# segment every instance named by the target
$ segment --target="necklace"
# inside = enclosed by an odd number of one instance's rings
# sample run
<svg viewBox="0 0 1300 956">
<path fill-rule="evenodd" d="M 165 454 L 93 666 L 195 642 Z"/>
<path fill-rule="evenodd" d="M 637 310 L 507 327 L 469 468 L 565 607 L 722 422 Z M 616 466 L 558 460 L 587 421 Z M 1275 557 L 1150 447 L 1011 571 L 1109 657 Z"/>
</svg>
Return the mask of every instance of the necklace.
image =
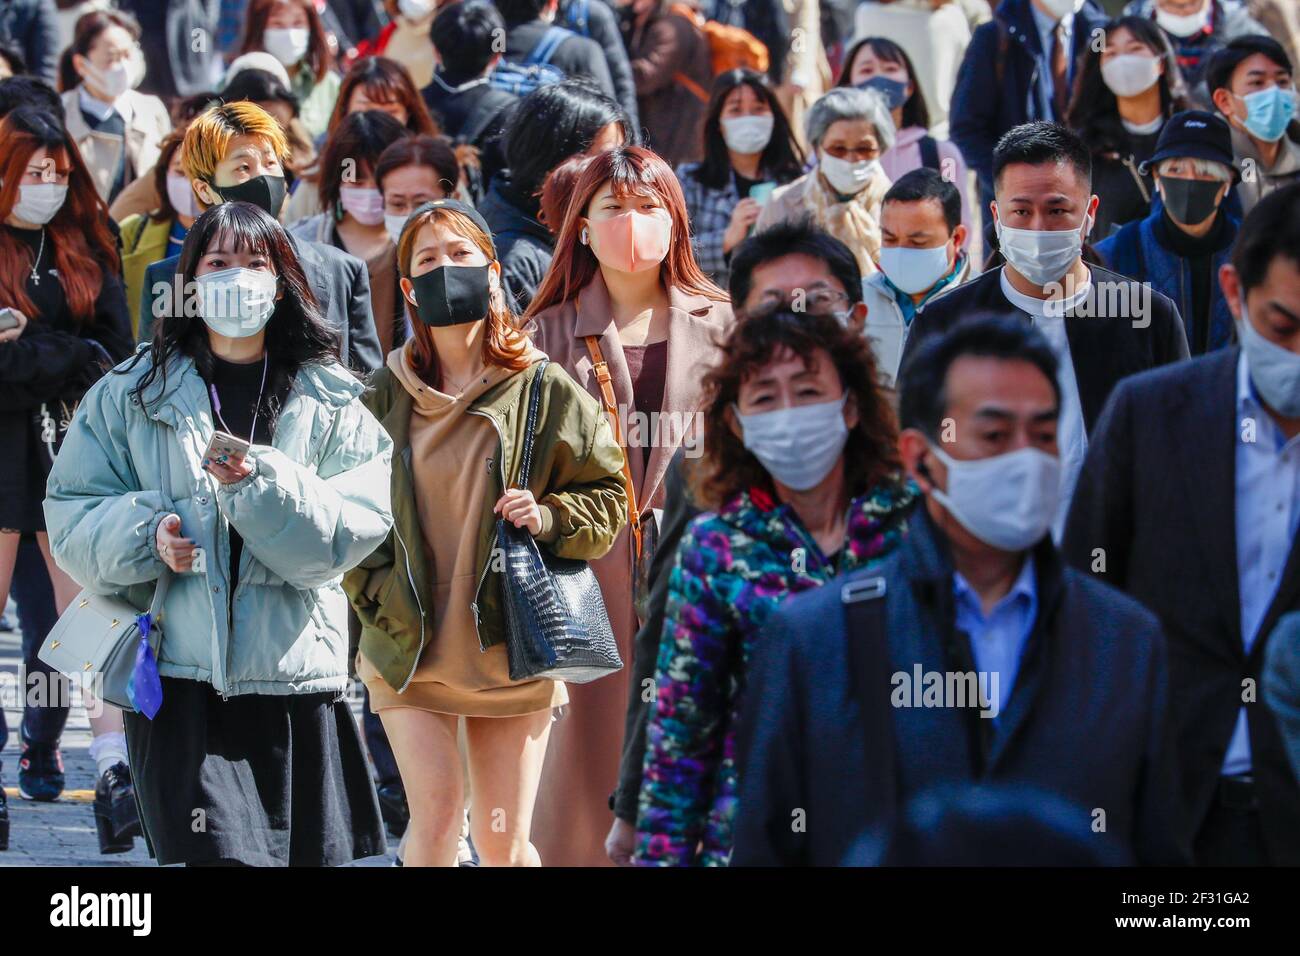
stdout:
<svg viewBox="0 0 1300 956">
<path fill-rule="evenodd" d="M 38 271 L 39 264 L 42 259 L 45 236 L 43 226 L 40 235 L 40 241 L 38 251 L 35 257 L 30 274 L 30 276 L 34 284 L 39 285 L 40 279 Z"/>
<path fill-rule="evenodd" d="M 269 355 L 265 352 L 262 377 L 257 402 L 254 412 L 248 440 L 250 445 L 254 442 L 258 415 L 265 387 Z M 210 393 L 214 411 L 222 426 L 229 434 L 234 435 L 221 414 L 221 404 L 215 384 L 210 384 Z"/>
</svg>

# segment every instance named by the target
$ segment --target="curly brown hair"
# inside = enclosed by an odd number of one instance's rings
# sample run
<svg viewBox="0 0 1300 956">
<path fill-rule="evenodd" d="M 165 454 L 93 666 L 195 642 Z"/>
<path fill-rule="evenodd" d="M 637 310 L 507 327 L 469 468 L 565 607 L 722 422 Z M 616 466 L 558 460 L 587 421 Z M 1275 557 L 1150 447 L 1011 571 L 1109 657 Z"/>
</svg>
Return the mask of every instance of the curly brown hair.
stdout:
<svg viewBox="0 0 1300 956">
<path fill-rule="evenodd" d="M 687 471 L 693 497 L 703 507 L 716 510 L 738 493 L 755 486 L 774 494 L 771 476 L 732 430 L 730 412 L 742 385 L 786 348 L 811 365 L 818 349 L 828 353 L 847 392 L 858 409 L 858 422 L 849 434 L 844 450 L 846 487 L 851 498 L 878 484 L 891 480 L 902 468 L 897 449 L 898 426 L 894 410 L 878 380 L 877 366 L 870 345 L 860 331 L 848 328 L 835 316 L 797 313 L 780 308 L 738 319 L 720 344 L 720 359 L 704 378 L 703 456 Z"/>
</svg>

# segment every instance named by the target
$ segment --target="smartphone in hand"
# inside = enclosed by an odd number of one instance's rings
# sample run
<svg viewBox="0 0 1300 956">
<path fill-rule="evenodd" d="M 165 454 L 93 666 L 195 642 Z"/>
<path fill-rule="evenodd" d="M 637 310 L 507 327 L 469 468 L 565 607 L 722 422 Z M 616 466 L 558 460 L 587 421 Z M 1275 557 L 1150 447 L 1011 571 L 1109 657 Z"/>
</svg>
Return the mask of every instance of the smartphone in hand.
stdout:
<svg viewBox="0 0 1300 956">
<path fill-rule="evenodd" d="M 0 310 L 0 332 L 10 330 L 17 327 L 20 324 L 15 310 L 11 308 L 4 308 Z"/>
<path fill-rule="evenodd" d="M 214 462 L 225 464 L 234 458 L 246 458 L 251 447 L 248 441 L 219 430 L 214 433 L 202 457 L 204 462 Z"/>
</svg>

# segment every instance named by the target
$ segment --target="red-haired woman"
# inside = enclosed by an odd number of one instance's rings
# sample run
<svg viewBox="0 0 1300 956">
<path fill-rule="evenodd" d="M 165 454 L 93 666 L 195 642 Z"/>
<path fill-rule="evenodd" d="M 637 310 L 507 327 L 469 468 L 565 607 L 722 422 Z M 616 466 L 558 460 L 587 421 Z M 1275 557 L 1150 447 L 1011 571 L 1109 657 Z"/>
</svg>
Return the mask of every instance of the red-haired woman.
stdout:
<svg viewBox="0 0 1300 956">
<path fill-rule="evenodd" d="M 0 121 L 0 141 L 4 146 L 0 175 L 0 309 L 9 327 L 0 333 L 0 513 L 0 606 L 6 600 L 21 535 L 34 534 L 45 558 L 58 610 L 61 614 L 80 589 L 52 560 L 43 509 L 47 475 L 80 397 L 106 369 L 131 354 L 133 340 L 115 240 L 109 230 L 107 211 L 72 139 L 50 114 L 23 106 Z M 96 737 L 90 748 L 99 773 L 95 810 L 102 821 L 99 829 L 101 852 L 130 850 L 137 827 L 120 712 L 108 707 L 90 721 Z M 24 772 L 34 778 L 62 777 L 57 742 L 24 741 Z M 48 795 L 25 785 L 24 794 L 35 799 L 55 799 L 62 783 Z"/>
<path fill-rule="evenodd" d="M 621 439 L 626 442 L 636 510 L 652 523 L 654 509 L 663 509 L 663 479 L 676 450 L 698 448 L 699 436 L 694 426 L 702 405 L 701 379 L 716 353 L 716 341 L 732 322 L 728 297 L 708 280 L 694 260 L 683 192 L 670 166 L 654 152 L 638 147 L 619 147 L 593 156 L 578 179 L 557 240 L 553 262 L 527 314 L 536 322 L 535 343 L 598 398 L 604 398 L 595 363 L 606 362 Z M 613 820 L 607 801 L 617 779 L 628 670 L 572 689 L 572 708 L 555 729 L 537 807 L 539 846 L 549 862 L 561 865 L 609 865 L 602 844 Z M 635 535 L 626 535 L 595 568 L 624 661 L 630 661 L 637 622 L 633 601 Z"/>
<path fill-rule="evenodd" d="M 324 132 L 339 93 L 341 80 L 334 68 L 334 59 L 324 26 L 312 0 L 250 0 L 246 14 L 246 28 L 239 55 L 260 50 L 268 52 L 284 66 L 292 82 L 292 90 L 300 100 L 300 120 L 313 137 Z"/>
<path fill-rule="evenodd" d="M 502 292 L 499 261 L 486 222 L 473 208 L 454 200 L 437 200 L 412 212 L 397 242 L 401 287 L 413 319 L 414 335 L 372 378 L 365 402 L 393 439 L 393 530 L 390 538 L 343 581 L 362 624 L 358 669 L 396 757 L 410 808 L 403 865 L 455 865 L 465 801 L 457 727 L 464 717 L 473 842 L 483 865 L 540 865 L 530 840 L 532 813 L 554 709 L 567 701 L 564 684 L 544 679 L 515 682 L 509 678 L 499 563 L 492 559 L 498 517 L 528 530 L 542 546 L 561 556 L 589 561 L 607 553 L 627 520 L 621 451 L 598 404 L 555 364 L 538 365 L 546 359 L 517 328 Z M 541 390 L 529 487 L 516 488 L 526 433 L 527 396 L 536 379 Z"/>
</svg>

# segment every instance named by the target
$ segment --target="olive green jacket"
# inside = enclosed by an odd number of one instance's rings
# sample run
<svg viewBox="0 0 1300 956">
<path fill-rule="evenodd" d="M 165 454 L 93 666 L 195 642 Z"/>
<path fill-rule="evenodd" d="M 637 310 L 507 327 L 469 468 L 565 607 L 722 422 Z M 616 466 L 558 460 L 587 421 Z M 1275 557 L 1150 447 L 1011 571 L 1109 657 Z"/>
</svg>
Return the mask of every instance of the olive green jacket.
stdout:
<svg viewBox="0 0 1300 956">
<path fill-rule="evenodd" d="M 394 525 L 385 542 L 344 578 L 344 587 L 361 621 L 360 651 L 394 689 L 402 692 L 410 681 L 428 639 L 433 607 L 433 579 L 422 535 L 411 470 L 410 428 L 413 398 L 386 366 L 373 375 L 362 401 L 386 429 L 394 444 L 391 493 Z M 590 561 L 607 553 L 627 520 L 622 451 L 599 404 L 553 362 L 544 371 L 533 452 L 534 462 L 528 487 L 542 507 L 543 526 L 537 540 L 559 556 Z M 494 492 L 485 496 L 476 552 L 481 569 L 474 608 L 480 645 L 485 648 L 506 639 L 500 562 L 493 561 L 497 518 L 492 509 L 509 475 L 510 487 L 517 481 L 526 419 L 528 388 L 535 374 L 536 365 L 501 382 L 472 403 L 470 412 L 491 420 L 501 439 Z"/>
</svg>

